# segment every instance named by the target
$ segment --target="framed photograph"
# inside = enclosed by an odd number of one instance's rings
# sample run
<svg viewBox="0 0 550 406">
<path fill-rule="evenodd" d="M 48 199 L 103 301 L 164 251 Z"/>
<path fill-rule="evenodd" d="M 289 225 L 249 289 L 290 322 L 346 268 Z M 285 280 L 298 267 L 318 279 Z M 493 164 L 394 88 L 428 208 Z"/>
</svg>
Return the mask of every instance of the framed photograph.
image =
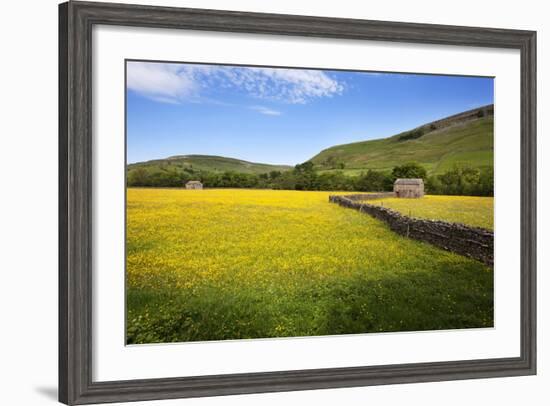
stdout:
<svg viewBox="0 0 550 406">
<path fill-rule="evenodd" d="M 59 400 L 68 405 L 525 375 L 536 374 L 536 203 L 536 32 L 527 31 L 69 1 L 59 6 L 59 104 Z"/>
</svg>

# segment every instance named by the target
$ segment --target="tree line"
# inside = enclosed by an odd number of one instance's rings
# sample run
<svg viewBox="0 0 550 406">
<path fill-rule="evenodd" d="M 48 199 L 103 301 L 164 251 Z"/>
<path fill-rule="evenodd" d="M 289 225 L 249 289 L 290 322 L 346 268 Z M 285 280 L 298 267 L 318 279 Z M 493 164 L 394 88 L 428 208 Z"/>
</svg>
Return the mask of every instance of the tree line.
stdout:
<svg viewBox="0 0 550 406">
<path fill-rule="evenodd" d="M 457 166 L 441 174 L 430 176 L 422 165 L 412 162 L 397 166 L 390 171 L 379 171 L 370 169 L 355 176 L 350 176 L 339 170 L 318 172 L 311 161 L 296 165 L 291 171 L 275 171 L 259 174 L 251 174 L 227 171 L 223 172 L 215 172 L 186 168 L 182 171 L 172 168 L 159 167 L 152 169 L 138 166 L 128 169 L 127 185 L 133 187 L 182 187 L 188 180 L 200 180 L 206 188 L 253 188 L 282 190 L 357 191 L 373 192 L 393 190 L 393 184 L 396 178 L 420 178 L 424 179 L 426 194 L 493 196 L 493 171 L 492 167 L 480 168 L 463 167 Z"/>
</svg>

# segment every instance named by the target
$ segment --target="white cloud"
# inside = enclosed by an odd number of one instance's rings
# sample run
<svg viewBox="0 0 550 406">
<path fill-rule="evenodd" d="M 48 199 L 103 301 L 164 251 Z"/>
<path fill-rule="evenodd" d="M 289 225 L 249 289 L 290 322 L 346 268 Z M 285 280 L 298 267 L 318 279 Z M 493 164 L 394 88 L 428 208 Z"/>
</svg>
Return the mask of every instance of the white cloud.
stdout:
<svg viewBox="0 0 550 406">
<path fill-rule="evenodd" d="M 177 65 L 171 64 L 140 62 L 129 62 L 127 68 L 127 88 L 136 92 L 153 100 L 161 102 L 176 103 L 196 92 L 196 84 L 192 81 L 190 77 L 180 70 Z"/>
<path fill-rule="evenodd" d="M 254 98 L 293 104 L 303 104 L 317 98 L 330 97 L 340 94 L 344 91 L 344 84 L 322 71 L 314 70 L 274 68 L 252 68 L 207 65 L 172 64 L 141 62 L 129 62 L 127 74 L 128 88 L 151 99 L 164 102 L 174 102 L 199 100 L 207 95 L 211 98 L 213 91 L 221 89 L 234 89 Z M 273 109 L 272 113 L 263 112 L 265 114 L 276 114 Z"/>
<path fill-rule="evenodd" d="M 258 105 L 256 106 L 250 106 L 250 109 L 254 110 L 262 114 L 267 115 L 274 116 L 278 116 L 282 114 L 280 111 L 274 110 L 264 106 L 260 106 Z"/>
<path fill-rule="evenodd" d="M 269 99 L 294 104 L 304 104 L 315 98 L 328 97 L 343 93 L 344 85 L 323 72 L 316 70 L 289 69 L 277 68 L 243 68 L 229 67 L 217 72 L 218 76 L 223 76 L 225 80 L 221 79 L 229 87 L 240 87 L 253 97 L 264 99 Z"/>
</svg>

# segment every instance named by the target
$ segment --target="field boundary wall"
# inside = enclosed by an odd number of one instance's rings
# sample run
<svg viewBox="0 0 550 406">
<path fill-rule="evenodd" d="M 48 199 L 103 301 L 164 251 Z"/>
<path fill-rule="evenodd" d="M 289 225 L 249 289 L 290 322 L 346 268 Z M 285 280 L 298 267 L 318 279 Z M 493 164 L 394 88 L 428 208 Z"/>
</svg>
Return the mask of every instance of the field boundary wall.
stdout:
<svg viewBox="0 0 550 406">
<path fill-rule="evenodd" d="M 494 233 L 489 230 L 457 223 L 453 223 L 437 220 L 420 219 L 406 216 L 391 209 L 365 202 L 369 200 L 393 196 L 393 192 L 384 193 L 341 195 L 329 195 L 329 202 L 337 204 L 343 207 L 354 209 L 367 214 L 387 224 L 392 231 L 409 238 L 426 242 L 443 249 L 474 259 L 492 267 L 494 258 Z"/>
</svg>

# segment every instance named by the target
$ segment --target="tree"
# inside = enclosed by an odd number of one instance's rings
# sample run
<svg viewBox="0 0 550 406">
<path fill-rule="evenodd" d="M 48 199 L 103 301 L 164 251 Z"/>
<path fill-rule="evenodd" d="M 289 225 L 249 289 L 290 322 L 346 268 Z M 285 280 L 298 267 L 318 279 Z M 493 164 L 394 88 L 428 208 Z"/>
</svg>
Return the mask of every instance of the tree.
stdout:
<svg viewBox="0 0 550 406">
<path fill-rule="evenodd" d="M 358 178 L 355 185 L 358 190 L 365 191 L 383 191 L 388 189 L 388 185 L 392 186 L 391 185 L 391 179 L 388 179 L 388 176 L 381 172 L 369 169 L 366 174 L 362 173 Z"/>
<path fill-rule="evenodd" d="M 398 178 L 418 178 L 427 179 L 427 172 L 425 168 L 415 162 L 410 162 L 399 166 L 394 167 L 392 171 L 392 181 Z"/>
<path fill-rule="evenodd" d="M 422 128 L 418 128 L 413 130 L 412 130 L 400 136 L 399 135 L 398 141 L 404 141 L 416 139 L 422 137 L 424 134 L 424 129 Z"/>
<path fill-rule="evenodd" d="M 425 183 L 425 187 L 426 193 L 431 194 L 442 194 L 442 186 L 438 176 L 429 176 L 426 181 Z"/>
<path fill-rule="evenodd" d="M 317 175 L 314 169 L 314 165 L 310 160 L 301 164 L 296 165 L 293 171 L 295 178 L 295 190 L 315 190 L 316 179 Z"/>
<path fill-rule="evenodd" d="M 480 169 L 476 168 L 456 166 L 442 174 L 435 176 L 431 176 L 427 179 L 426 186 L 427 192 L 431 194 L 460 195 L 489 196 L 494 196 L 493 167 L 488 167 Z"/>
<path fill-rule="evenodd" d="M 296 189 L 296 179 L 294 173 L 294 171 L 286 171 L 276 178 L 276 181 L 272 183 L 272 187 L 275 189 L 293 190 Z"/>
<path fill-rule="evenodd" d="M 487 167 L 480 170 L 479 183 L 479 194 L 482 196 L 494 196 L 494 171 L 493 167 Z"/>
<path fill-rule="evenodd" d="M 145 168 L 139 167 L 138 168 L 129 170 L 128 172 L 127 183 L 128 181 L 128 186 L 147 186 L 148 180 L 148 172 Z"/>
<path fill-rule="evenodd" d="M 301 164 L 297 164 L 294 169 L 295 172 L 304 173 L 309 173 L 313 172 L 314 166 L 312 162 L 311 161 L 307 161 Z"/>
</svg>

